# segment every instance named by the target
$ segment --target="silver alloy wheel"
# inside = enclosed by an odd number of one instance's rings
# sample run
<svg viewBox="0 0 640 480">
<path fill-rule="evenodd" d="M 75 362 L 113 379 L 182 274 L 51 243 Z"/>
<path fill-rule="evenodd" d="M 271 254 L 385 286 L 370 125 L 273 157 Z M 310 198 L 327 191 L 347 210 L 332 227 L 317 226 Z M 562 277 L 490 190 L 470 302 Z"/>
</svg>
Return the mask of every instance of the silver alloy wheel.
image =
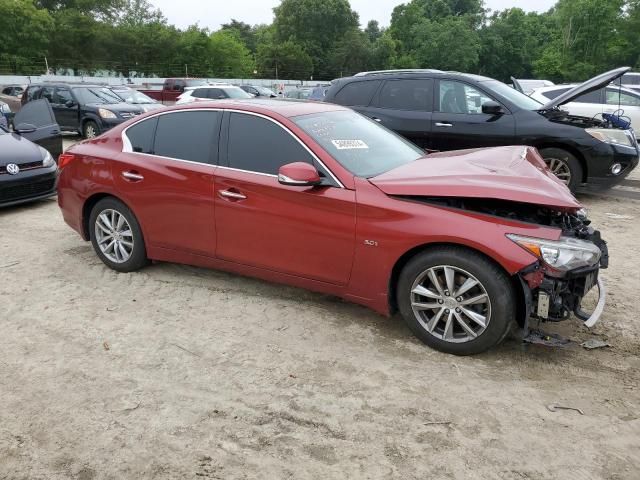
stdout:
<svg viewBox="0 0 640 480">
<path fill-rule="evenodd" d="M 412 309 L 417 320 L 426 331 L 435 337 L 451 343 L 463 343 L 471 341 L 482 335 L 488 326 L 491 318 L 491 303 L 486 290 L 479 280 L 468 272 L 453 266 L 444 265 L 430 268 L 419 275 L 413 284 L 411 291 L 411 301 Z"/>
<path fill-rule="evenodd" d="M 92 123 L 90 123 L 86 125 L 85 130 L 85 138 L 89 139 L 97 137 L 97 133 L 96 129 Z"/>
<path fill-rule="evenodd" d="M 571 173 L 570 168 L 568 164 L 565 160 L 554 158 L 544 158 L 545 162 L 553 174 L 565 184 L 569 185 L 571 181 Z"/>
<path fill-rule="evenodd" d="M 101 251 L 106 258 L 115 263 L 124 263 L 130 259 L 133 252 L 134 244 L 133 232 L 126 218 L 118 211 L 111 209 L 105 209 L 97 216 L 94 227 L 96 242 Z"/>
</svg>

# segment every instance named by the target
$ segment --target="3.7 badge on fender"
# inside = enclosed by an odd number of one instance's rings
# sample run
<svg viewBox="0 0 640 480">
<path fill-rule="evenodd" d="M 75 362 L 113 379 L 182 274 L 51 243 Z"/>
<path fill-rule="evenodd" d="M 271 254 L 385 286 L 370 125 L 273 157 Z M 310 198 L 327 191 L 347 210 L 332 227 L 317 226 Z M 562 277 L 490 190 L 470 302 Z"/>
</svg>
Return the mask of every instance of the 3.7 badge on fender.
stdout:
<svg viewBox="0 0 640 480">
<path fill-rule="evenodd" d="M 20 171 L 20 169 L 18 165 L 13 163 L 9 163 L 11 164 L 7 164 L 6 169 L 7 173 L 11 175 L 15 175 L 19 173 Z"/>
</svg>

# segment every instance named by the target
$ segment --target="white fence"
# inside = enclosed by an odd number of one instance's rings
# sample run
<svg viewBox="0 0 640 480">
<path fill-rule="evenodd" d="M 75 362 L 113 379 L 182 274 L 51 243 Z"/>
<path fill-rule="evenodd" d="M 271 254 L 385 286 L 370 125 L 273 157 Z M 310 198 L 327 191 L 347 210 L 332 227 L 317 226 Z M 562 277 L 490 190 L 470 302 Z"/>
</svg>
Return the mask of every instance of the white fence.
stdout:
<svg viewBox="0 0 640 480">
<path fill-rule="evenodd" d="M 124 77 L 106 77 L 46 75 L 36 76 L 4 76 L 0 75 L 0 85 L 15 84 L 24 85 L 46 81 L 57 82 L 90 83 L 116 85 L 129 85 L 133 87 L 138 86 L 150 89 L 156 88 L 160 89 L 165 79 L 163 78 L 134 78 L 129 80 Z M 302 86 L 310 87 L 328 83 L 326 82 L 289 80 L 284 79 L 225 79 L 207 78 L 207 82 L 227 83 L 238 85 L 250 84 L 262 86 L 270 88 L 276 91 L 282 90 L 287 91 Z"/>
</svg>

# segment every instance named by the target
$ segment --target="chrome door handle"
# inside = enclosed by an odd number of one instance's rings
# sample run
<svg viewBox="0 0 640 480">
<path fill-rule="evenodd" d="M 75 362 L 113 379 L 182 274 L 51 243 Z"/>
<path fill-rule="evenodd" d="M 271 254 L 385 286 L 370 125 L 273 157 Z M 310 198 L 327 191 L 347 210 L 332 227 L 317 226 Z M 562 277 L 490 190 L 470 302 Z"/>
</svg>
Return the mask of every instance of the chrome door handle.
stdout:
<svg viewBox="0 0 640 480">
<path fill-rule="evenodd" d="M 122 177 L 128 180 L 137 181 L 141 181 L 145 178 L 141 175 L 133 172 L 125 171 L 126 172 L 122 172 Z"/>
<path fill-rule="evenodd" d="M 374 117 L 372 118 L 375 122 L 382 123 L 382 120 L 380 118 Z"/>
<path fill-rule="evenodd" d="M 453 124 L 449 123 L 436 122 L 435 125 L 437 127 L 453 127 Z"/>
<path fill-rule="evenodd" d="M 219 192 L 219 195 L 224 198 L 227 198 L 237 200 L 243 200 L 247 198 L 244 194 L 236 192 L 225 190 Z"/>
</svg>

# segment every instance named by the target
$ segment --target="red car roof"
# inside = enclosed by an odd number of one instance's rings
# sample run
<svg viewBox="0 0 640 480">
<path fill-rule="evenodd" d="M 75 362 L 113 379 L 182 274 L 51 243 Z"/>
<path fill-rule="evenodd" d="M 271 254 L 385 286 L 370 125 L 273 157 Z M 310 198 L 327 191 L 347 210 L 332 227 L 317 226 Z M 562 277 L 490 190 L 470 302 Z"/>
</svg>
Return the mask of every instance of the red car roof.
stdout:
<svg viewBox="0 0 640 480">
<path fill-rule="evenodd" d="M 248 99 L 246 100 L 234 100 L 200 101 L 178 106 L 171 109 L 185 109 L 209 107 L 224 109 L 231 109 L 247 111 L 269 115 L 274 113 L 287 118 L 303 115 L 326 112 L 348 110 L 347 108 L 337 105 L 321 102 L 310 102 L 295 100 Z"/>
</svg>

